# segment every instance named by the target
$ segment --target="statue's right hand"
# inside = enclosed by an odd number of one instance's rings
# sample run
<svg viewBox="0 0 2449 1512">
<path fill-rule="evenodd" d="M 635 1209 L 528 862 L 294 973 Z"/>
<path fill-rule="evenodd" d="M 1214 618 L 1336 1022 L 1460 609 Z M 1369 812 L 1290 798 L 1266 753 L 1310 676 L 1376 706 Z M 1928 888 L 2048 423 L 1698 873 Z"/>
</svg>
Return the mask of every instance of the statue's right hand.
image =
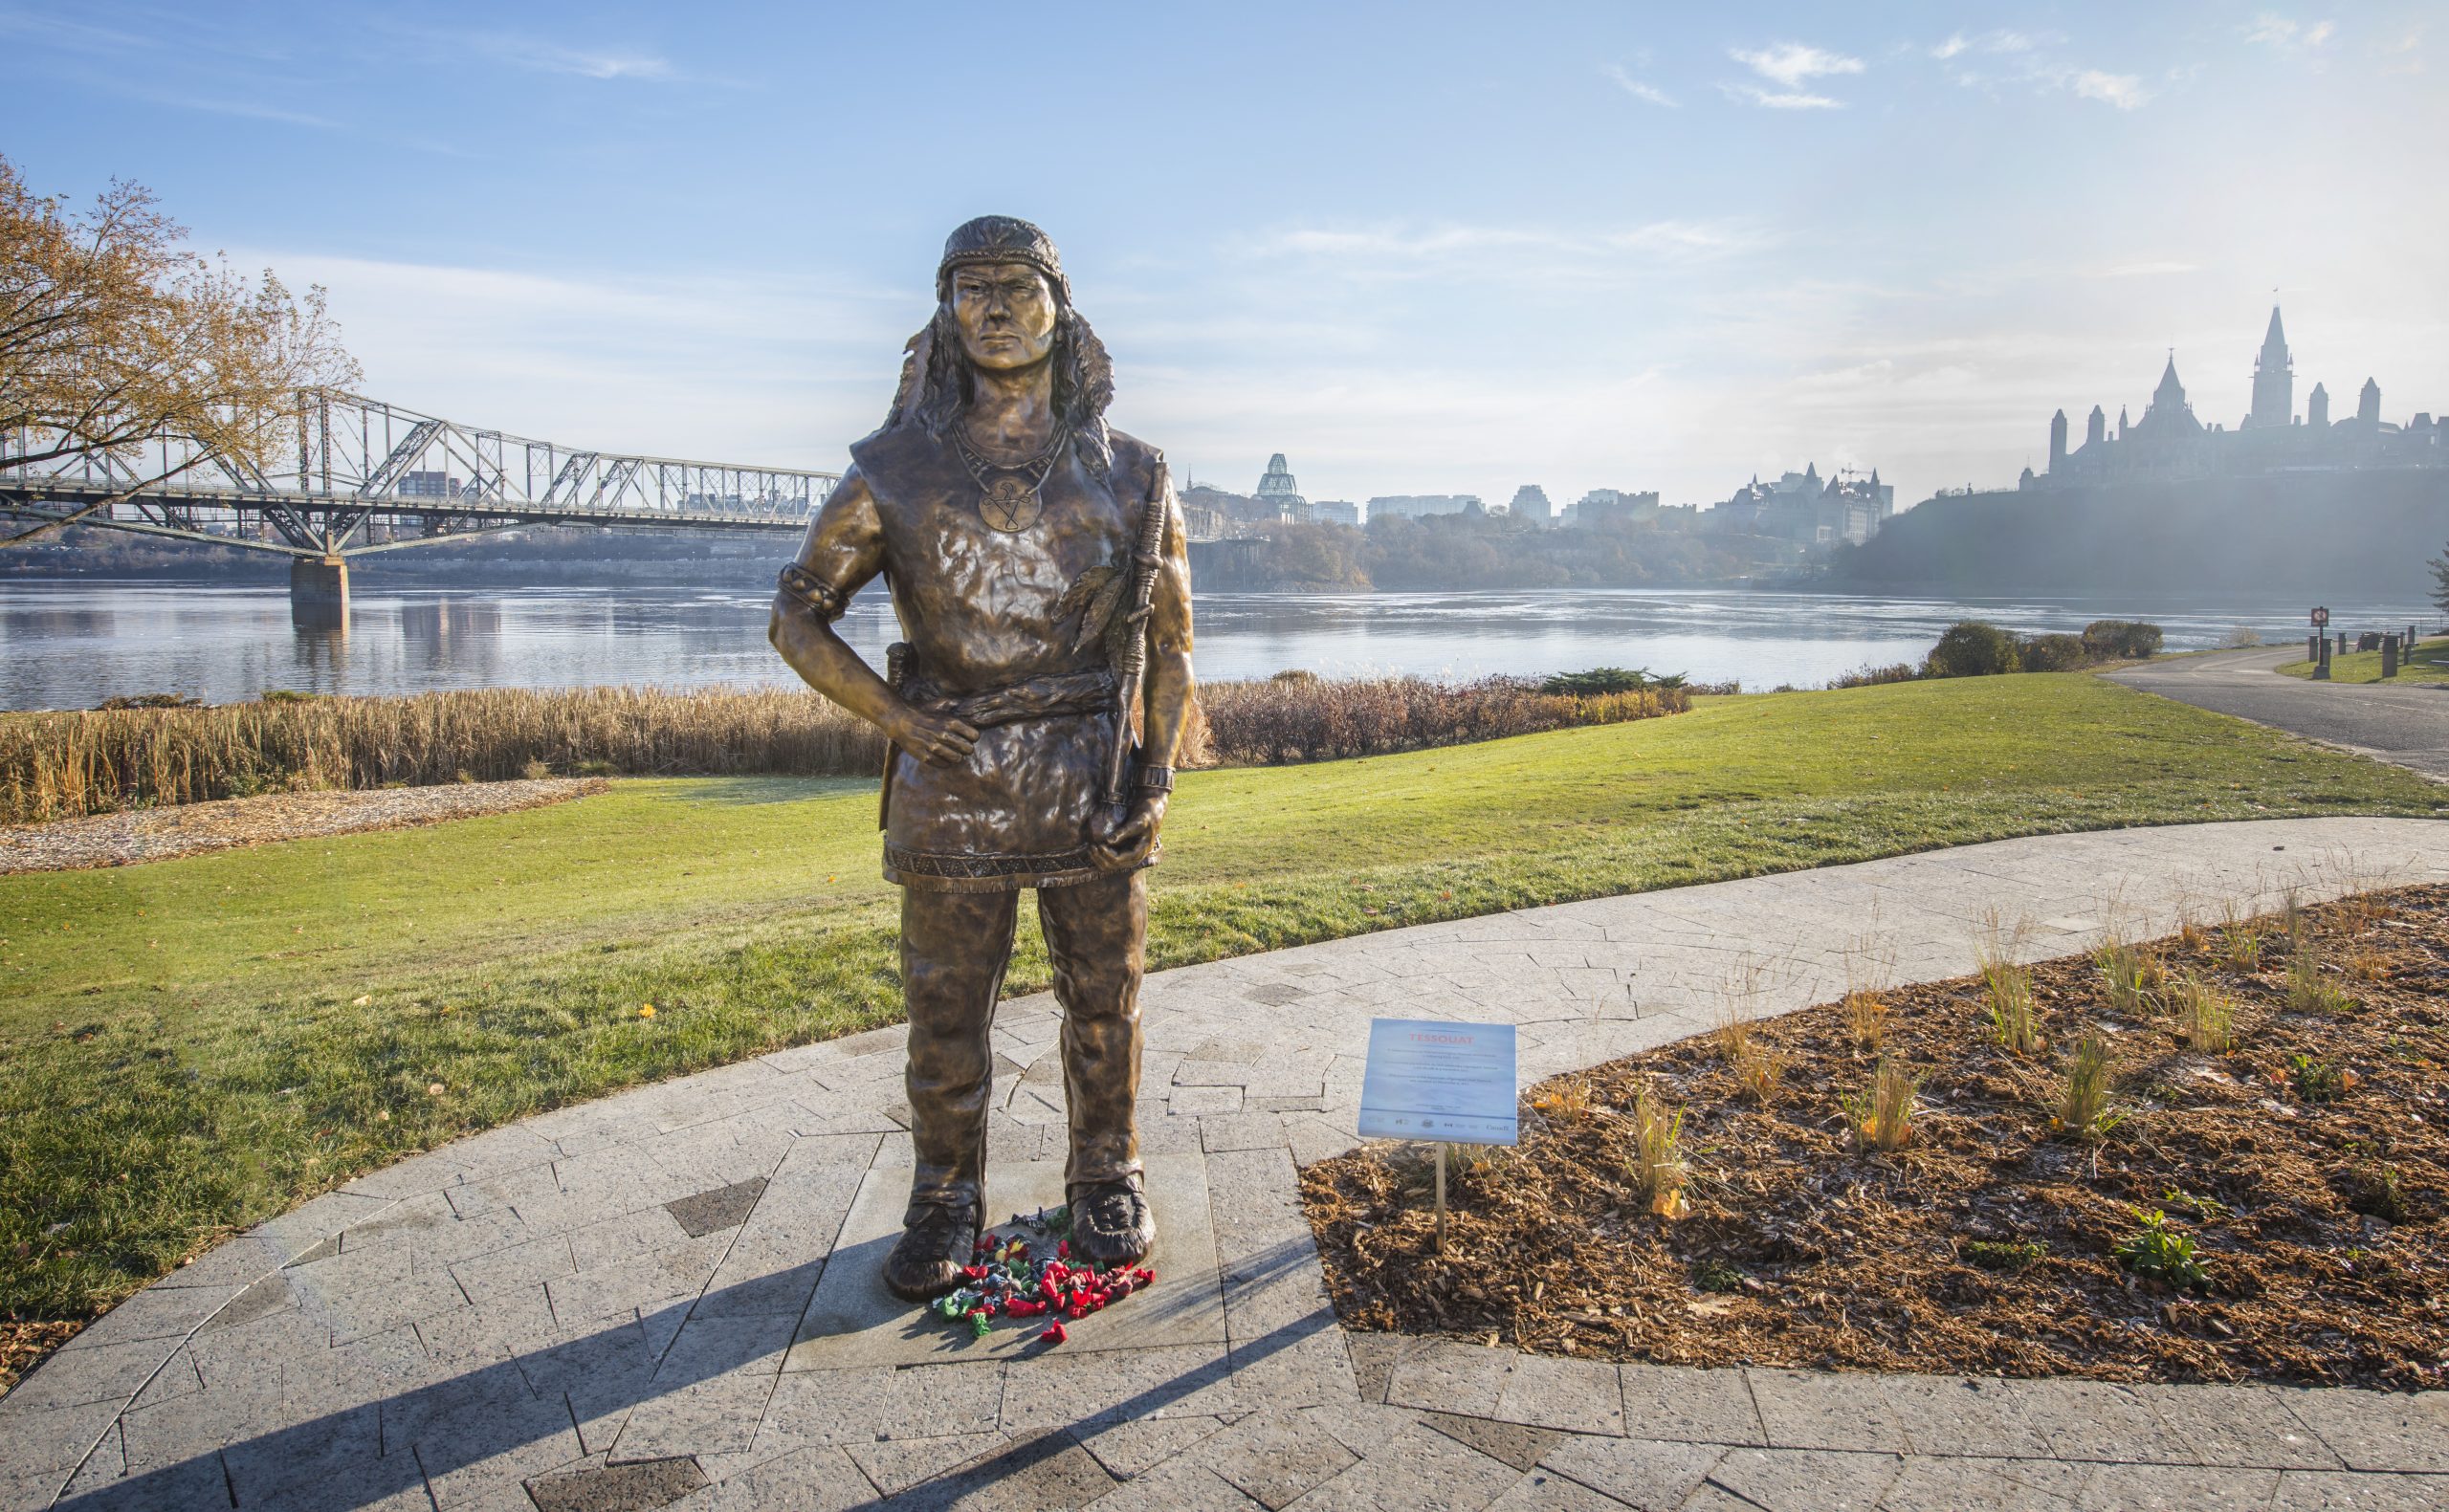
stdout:
<svg viewBox="0 0 2449 1512">
<path fill-rule="evenodd" d="M 980 732 L 960 719 L 916 708 L 905 708 L 885 730 L 890 739 L 916 759 L 935 765 L 954 765 L 969 759 Z"/>
</svg>

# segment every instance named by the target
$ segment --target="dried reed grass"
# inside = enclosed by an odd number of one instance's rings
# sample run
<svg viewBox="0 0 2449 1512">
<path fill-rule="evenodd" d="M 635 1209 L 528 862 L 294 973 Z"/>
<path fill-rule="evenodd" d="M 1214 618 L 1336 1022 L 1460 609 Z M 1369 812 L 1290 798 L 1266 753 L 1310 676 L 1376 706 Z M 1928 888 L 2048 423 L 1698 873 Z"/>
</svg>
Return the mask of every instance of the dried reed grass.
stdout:
<svg viewBox="0 0 2449 1512">
<path fill-rule="evenodd" d="M 277 698 L 241 704 L 0 714 L 0 823 L 36 822 L 138 806 L 174 804 L 275 792 L 503 779 L 539 774 L 866 776 L 879 772 L 886 743 L 872 728 L 814 693 L 790 690 L 597 688 L 566 690 L 477 690 L 392 697 Z M 1542 694 L 1528 683 L 1502 678 L 1453 687 L 1416 678 L 1214 684 L 1202 688 L 1180 765 L 1273 764 L 1390 752 L 1681 712 L 1689 704 L 1681 689 L 1584 696 Z"/>
</svg>

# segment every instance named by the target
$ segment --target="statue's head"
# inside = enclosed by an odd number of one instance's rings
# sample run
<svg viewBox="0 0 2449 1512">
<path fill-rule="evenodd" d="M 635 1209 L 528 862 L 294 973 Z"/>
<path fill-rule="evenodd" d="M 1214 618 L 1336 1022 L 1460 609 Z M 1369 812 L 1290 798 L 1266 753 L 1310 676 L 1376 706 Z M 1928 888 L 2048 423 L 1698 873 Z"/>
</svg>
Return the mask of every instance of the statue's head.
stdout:
<svg viewBox="0 0 2449 1512">
<path fill-rule="evenodd" d="M 1081 454 L 1101 471 L 1112 456 L 1103 416 L 1113 397 L 1110 358 L 1093 332 L 1071 306 L 1071 290 L 1051 239 L 1033 224 L 1008 216 L 982 216 L 961 225 L 947 240 L 937 276 L 938 308 L 930 323 L 907 343 L 903 375 L 886 425 L 916 424 L 940 435 L 969 402 L 978 371 L 1009 372 L 1050 363 L 1055 411 L 1082 442 Z"/>
</svg>

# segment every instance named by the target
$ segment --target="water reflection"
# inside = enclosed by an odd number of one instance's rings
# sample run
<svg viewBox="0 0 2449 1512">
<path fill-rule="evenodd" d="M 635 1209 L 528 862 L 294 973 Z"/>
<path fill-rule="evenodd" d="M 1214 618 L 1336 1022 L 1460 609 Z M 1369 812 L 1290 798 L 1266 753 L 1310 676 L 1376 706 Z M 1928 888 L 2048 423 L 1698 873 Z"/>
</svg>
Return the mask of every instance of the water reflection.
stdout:
<svg viewBox="0 0 2449 1512">
<path fill-rule="evenodd" d="M 280 688 L 324 692 L 381 693 L 476 686 L 782 684 L 791 680 L 764 641 L 769 598 L 762 592 L 649 587 L 368 590 L 361 579 L 348 622 L 322 629 L 294 625 L 285 589 L 172 583 L 0 582 L 0 708 L 88 708 L 110 695 L 169 690 L 224 702 Z M 2151 599 L 1880 599 L 1719 590 L 1331 595 L 1211 594 L 1198 597 L 1197 666 L 1206 678 L 1259 677 L 1291 667 L 1332 675 L 1407 672 L 1453 678 L 1627 665 L 1756 687 L 1817 684 L 1860 666 L 1918 658 L 1951 620 L 1976 615 L 2026 631 L 2075 629 L 2094 618 L 2149 618 L 2165 626 L 2172 648 L 2209 646 L 2240 624 L 2276 642 L 2302 637 L 2302 604 L 2235 596 L 2163 595 Z M 851 646 L 876 666 L 898 634 L 886 595 L 873 590 L 855 600 L 838 626 Z M 2378 628 L 2434 617 L 2419 600 L 2374 603 L 2333 595 L 2337 628 Z"/>
</svg>

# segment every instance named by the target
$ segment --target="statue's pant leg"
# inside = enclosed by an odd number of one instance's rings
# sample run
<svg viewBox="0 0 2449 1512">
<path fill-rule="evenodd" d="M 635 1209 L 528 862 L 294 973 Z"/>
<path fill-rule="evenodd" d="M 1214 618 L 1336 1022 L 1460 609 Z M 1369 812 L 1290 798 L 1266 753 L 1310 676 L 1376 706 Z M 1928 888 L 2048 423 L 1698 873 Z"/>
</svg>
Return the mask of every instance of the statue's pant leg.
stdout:
<svg viewBox="0 0 2449 1512">
<path fill-rule="evenodd" d="M 902 912 L 901 960 L 909 1025 L 906 1084 L 916 1157 L 912 1203 L 968 1200 L 982 1205 L 992 1057 L 989 1036 L 994 1009 L 1012 947 L 1017 892 L 946 893 L 904 889 Z"/>
<path fill-rule="evenodd" d="M 1067 1183 L 1076 1185 L 1137 1176 L 1141 1171 L 1134 1114 L 1140 1071 L 1141 1037 L 1137 995 L 1142 976 L 1147 910 L 1144 872 L 1135 871 L 1084 884 L 1038 891 L 1040 920 L 1054 973 L 1056 996 L 1064 1011 L 1062 1040 L 1070 1135 Z"/>
</svg>

